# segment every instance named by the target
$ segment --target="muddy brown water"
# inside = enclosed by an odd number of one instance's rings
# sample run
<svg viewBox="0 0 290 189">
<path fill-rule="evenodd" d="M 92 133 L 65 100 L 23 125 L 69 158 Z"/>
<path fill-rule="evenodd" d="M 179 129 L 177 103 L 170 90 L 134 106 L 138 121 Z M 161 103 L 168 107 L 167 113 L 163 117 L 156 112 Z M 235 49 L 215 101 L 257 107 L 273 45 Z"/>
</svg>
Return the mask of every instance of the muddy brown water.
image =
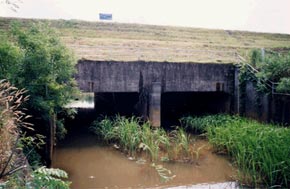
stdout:
<svg viewBox="0 0 290 189">
<path fill-rule="evenodd" d="M 67 138 L 58 145 L 54 152 L 53 161 L 53 167 L 62 169 L 68 172 L 70 181 L 72 181 L 71 189 L 78 189 L 112 188 L 167 188 L 175 186 L 185 186 L 203 183 L 218 183 L 232 181 L 235 174 L 235 170 L 225 158 L 212 153 L 211 149 L 206 141 L 198 141 L 198 145 L 207 145 L 202 151 L 198 162 L 190 163 L 168 163 L 160 162 L 163 166 L 171 171 L 176 177 L 167 182 L 164 182 L 157 173 L 155 169 L 151 166 L 151 162 L 147 161 L 143 164 L 138 163 L 137 160 L 129 160 L 127 156 L 114 148 L 110 146 L 105 146 L 98 143 L 95 136 L 85 132 L 77 132 L 68 135 Z"/>
</svg>

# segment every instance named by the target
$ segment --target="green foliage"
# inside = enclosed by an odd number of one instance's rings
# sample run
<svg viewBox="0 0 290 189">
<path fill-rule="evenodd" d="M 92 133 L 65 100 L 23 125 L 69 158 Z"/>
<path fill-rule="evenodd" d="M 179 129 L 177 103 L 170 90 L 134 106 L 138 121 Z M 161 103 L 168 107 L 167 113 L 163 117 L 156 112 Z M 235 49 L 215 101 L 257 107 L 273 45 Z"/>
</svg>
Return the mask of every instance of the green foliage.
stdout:
<svg viewBox="0 0 290 189">
<path fill-rule="evenodd" d="M 47 117 L 55 112 L 59 112 L 65 104 L 67 104 L 69 100 L 73 98 L 74 91 L 76 91 L 75 82 L 72 77 L 75 72 L 75 68 L 74 67 L 75 61 L 71 52 L 64 46 L 61 43 L 55 32 L 45 25 L 37 24 L 33 25 L 26 31 L 22 30 L 14 24 L 12 31 L 14 37 L 18 43 L 19 47 L 23 49 L 24 57 L 22 61 L 21 69 L 18 75 L 18 84 L 28 90 L 31 97 L 31 105 L 30 107 L 37 111 L 43 112 L 43 117 Z"/>
<path fill-rule="evenodd" d="M 255 49 L 252 51 L 251 59 L 251 63 L 255 68 L 258 62 L 259 64 L 262 60 L 261 54 L 259 50 Z"/>
<path fill-rule="evenodd" d="M 113 120 L 106 117 L 104 119 L 95 121 L 92 125 L 90 129 L 102 139 L 109 143 L 112 142 L 116 143 L 131 156 L 135 156 L 141 150 L 147 153 L 152 162 L 156 162 L 160 160 L 176 160 L 187 161 L 195 155 L 194 160 L 198 159 L 200 149 L 195 149 L 193 145 L 193 141 L 189 134 L 187 134 L 181 127 L 168 133 L 162 128 L 152 128 L 148 122 L 142 123 L 139 119 L 134 117 L 128 118 L 117 116 Z"/>
<path fill-rule="evenodd" d="M 146 123 L 142 125 L 141 142 L 139 146 L 141 149 L 149 153 L 152 161 L 157 161 L 159 157 L 159 152 L 161 147 L 164 151 L 168 151 L 170 148 L 170 140 L 166 132 L 162 129 L 159 128 L 152 130 L 149 123 Z"/>
<path fill-rule="evenodd" d="M 32 177 L 31 182 L 28 182 L 26 188 L 32 188 L 53 189 L 69 189 L 70 182 L 61 180 L 63 179 L 67 179 L 68 177 L 67 173 L 65 171 L 58 169 L 49 168 L 43 167 L 41 167 L 32 172 Z"/>
<path fill-rule="evenodd" d="M 15 77 L 18 73 L 20 68 L 21 61 L 23 58 L 23 54 L 20 48 L 12 43 L 3 38 L 0 38 L 1 41 L 0 46 L 0 79 L 6 79 L 13 83 L 15 82 Z"/>
<path fill-rule="evenodd" d="M 242 172 L 240 181 L 256 186 L 260 184 L 265 184 L 269 187 L 277 186 L 282 187 L 289 187 L 290 179 L 290 162 L 289 158 L 290 150 L 289 146 L 290 140 L 290 130 L 287 128 L 283 128 L 272 125 L 261 124 L 255 121 L 249 120 L 235 116 L 232 117 L 227 115 L 219 115 L 215 116 L 207 116 L 199 118 L 193 118 L 194 122 L 193 127 L 197 124 L 202 124 L 210 142 L 214 145 L 215 149 L 219 152 L 229 154 L 234 160 L 236 164 Z"/>
<path fill-rule="evenodd" d="M 25 30 L 20 28 L 18 23 L 13 23 L 11 27 L 11 34 L 10 38 L 4 39 L 0 46 L 0 78 L 8 79 L 11 82 L 17 87 L 27 89 L 30 100 L 25 105 L 35 119 L 40 117 L 45 123 L 53 116 L 70 110 L 62 108 L 74 97 L 74 95 L 77 91 L 76 83 L 73 77 L 76 62 L 71 51 L 62 44 L 54 31 L 45 24 L 35 23 L 28 27 Z M 65 130 L 61 121 L 62 120 L 58 120 L 58 136 L 63 137 Z"/>
<path fill-rule="evenodd" d="M 104 119 L 94 121 L 92 124 L 92 127 L 91 125 L 90 130 L 94 133 L 99 137 L 109 143 L 110 142 L 116 140 L 117 140 L 117 138 L 114 123 L 112 120 L 107 117 L 102 118 Z"/>
<path fill-rule="evenodd" d="M 232 116 L 224 114 L 217 114 L 215 115 L 210 115 L 199 117 L 195 117 L 189 116 L 181 118 L 181 122 L 182 126 L 191 131 L 193 131 L 199 133 L 204 133 L 206 132 L 208 127 L 217 127 L 239 123 L 240 121 L 244 121 L 246 122 L 247 120 L 237 116 Z"/>
<path fill-rule="evenodd" d="M 191 137 L 181 128 L 167 133 L 163 128 L 152 128 L 148 122 L 141 122 L 139 118 L 134 117 L 128 118 L 117 116 L 113 119 L 109 119 L 108 117 L 94 121 L 90 129 L 93 132 L 99 137 L 107 142 L 114 142 L 114 146 L 118 148 L 120 145 L 120 148 L 128 153 L 131 157 L 135 157 L 144 151 L 149 157 L 152 162 L 165 161 L 174 161 L 176 160 L 184 162 L 190 162 L 197 161 L 204 146 L 198 147 L 195 146 Z M 170 170 L 166 169 L 161 165 L 156 165 L 154 162 L 152 165 L 155 169 L 163 181 L 168 181 L 174 178 L 176 176 L 171 174 Z"/>
<path fill-rule="evenodd" d="M 115 122 L 116 120 L 116 131 L 118 135 L 118 141 L 122 148 L 129 152 L 130 155 L 134 156 L 140 142 L 141 137 L 140 134 L 141 134 L 140 129 L 139 122 L 140 122 L 138 118 L 132 117 L 127 119 L 127 118 L 119 116 L 117 116 Z"/>
<path fill-rule="evenodd" d="M 282 93 L 289 93 L 290 91 L 290 77 L 286 78 L 281 78 L 279 83 L 278 84 L 276 88 L 276 91 Z"/>
<path fill-rule="evenodd" d="M 265 60 L 266 61 L 257 63 L 257 68 L 259 71 L 256 75 L 257 78 L 261 80 L 268 81 L 268 80 L 278 84 L 278 87 L 275 89 L 279 92 L 283 92 L 288 93 L 290 92 L 289 82 L 290 78 L 290 51 L 286 54 L 281 54 L 273 52 L 266 54 Z M 271 90 L 271 88 L 269 87 L 265 87 L 265 84 L 261 82 L 258 82 L 258 87 L 259 87 L 263 89 Z"/>
<path fill-rule="evenodd" d="M 34 136 L 27 136 L 25 132 L 23 132 L 22 128 L 33 130 L 30 123 L 25 122 L 25 119 L 30 118 L 23 111 L 21 105 L 29 99 L 25 95 L 25 90 L 18 90 L 17 88 L 13 87 L 7 81 L 0 80 L 0 157 L 0 179 L 1 181 L 0 188 L 15 188 L 19 189 L 24 188 L 43 188 L 52 189 L 57 188 L 62 189 L 69 188 L 69 183 L 61 180 L 60 178 L 67 178 L 67 174 L 63 171 L 56 169 L 48 169 L 43 167 L 39 168 L 38 167 L 40 162 L 40 156 L 34 150 L 44 143 L 44 136 L 37 134 Z M 32 173 L 31 178 L 27 179 L 28 174 L 21 170 L 28 168 L 27 167 L 27 159 L 31 166 L 30 168 L 38 168 L 33 172 Z M 6 182 L 2 183 L 3 178 Z M 23 154 L 26 154 L 25 158 Z"/>
<path fill-rule="evenodd" d="M 19 175 L 15 175 L 11 176 L 7 182 L 0 184 L 0 189 L 69 189 L 70 187 L 71 182 L 63 180 L 68 178 L 68 174 L 64 171 L 59 169 L 40 167 L 32 171 L 30 176 L 26 176 L 25 179 L 20 177 Z"/>
<path fill-rule="evenodd" d="M 170 134 L 174 141 L 175 146 L 176 154 L 182 154 L 182 156 L 188 157 L 190 152 L 190 145 L 192 141 L 191 142 L 190 136 L 185 132 L 183 128 L 177 128 L 177 129 L 172 131 Z"/>
<path fill-rule="evenodd" d="M 137 150 L 140 143 L 141 135 L 141 129 L 139 125 L 140 121 L 138 120 L 140 119 L 135 117 L 127 118 L 121 116 L 117 116 L 113 119 L 115 120 L 110 120 L 110 119 L 106 117 L 103 119 L 99 121 L 94 121 L 90 130 L 96 134 L 107 142 L 117 141 L 120 146 L 132 156 L 134 156 Z"/>
<path fill-rule="evenodd" d="M 2 40 L 3 36 L 1 37 L 0 50 L 0 78 L 4 78 L 10 81 L 18 88 L 24 88 L 28 90 L 26 94 L 30 96 L 30 101 L 25 101 L 28 99 L 21 96 L 17 98 L 4 97 L 12 101 L 0 106 L 0 111 L 5 110 L 6 106 L 12 111 L 20 106 L 25 106 L 33 116 L 30 120 L 35 119 L 38 124 L 40 117 L 43 123 L 47 122 L 49 118 L 56 114 L 62 113 L 67 110 L 63 108 L 72 98 L 77 89 L 73 76 L 75 72 L 75 61 L 71 52 L 66 47 L 61 44 L 60 40 L 54 32 L 48 26 L 41 24 L 34 24 L 24 30 L 14 24 L 11 31 L 11 36 Z M 5 171 L 6 167 L 9 168 L 5 164 L 2 175 L 10 175 L 22 167 L 15 163 L 14 158 L 15 154 L 21 149 L 26 155 L 28 159 L 33 166 L 37 166 L 39 162 L 39 156 L 35 153 L 38 146 L 43 143 L 43 138 L 39 137 L 33 137 L 29 136 L 24 132 L 19 130 L 15 131 L 11 126 L 9 130 L 21 135 L 16 142 L 15 149 L 10 145 L 7 154 L 11 154 L 7 162 L 15 166 Z M 14 111 L 11 115 L 7 122 L 23 128 L 31 130 L 30 124 L 21 121 L 30 117 L 19 111 Z M 57 188 L 63 185 L 54 185 L 54 179 L 47 179 L 52 182 L 51 187 L 48 182 L 42 186 L 32 188 Z M 63 129 L 61 119 L 56 122 L 60 127 L 56 130 L 63 136 L 65 130 Z M 21 95 L 23 91 L 18 92 L 14 91 L 13 95 Z M 41 177 L 42 172 L 34 172 L 37 176 Z M 7 123 L 0 121 L 0 127 Z M 5 91 L 1 90 L 0 93 L 4 95 Z M 23 159 L 22 163 L 27 163 Z"/>
</svg>

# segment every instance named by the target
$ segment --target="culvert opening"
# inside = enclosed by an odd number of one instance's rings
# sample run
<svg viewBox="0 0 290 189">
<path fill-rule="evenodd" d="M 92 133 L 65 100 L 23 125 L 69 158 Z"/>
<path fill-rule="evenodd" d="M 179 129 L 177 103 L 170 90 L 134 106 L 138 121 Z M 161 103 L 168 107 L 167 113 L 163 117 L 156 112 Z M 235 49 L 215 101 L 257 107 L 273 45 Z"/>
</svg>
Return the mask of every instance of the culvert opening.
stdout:
<svg viewBox="0 0 290 189">
<path fill-rule="evenodd" d="M 137 106 L 139 99 L 139 93 L 135 92 L 116 92 L 112 93 L 107 92 L 105 93 L 95 93 L 95 111 L 97 115 L 116 116 L 114 115 L 129 116 L 136 116 L 138 115 L 138 111 Z"/>
<path fill-rule="evenodd" d="M 184 116 L 190 115 L 199 116 L 209 114 L 213 114 L 230 112 L 230 98 L 229 94 L 222 92 L 167 92 L 162 94 L 161 99 L 161 124 L 163 127 L 167 127 L 175 125 L 179 125 L 179 119 Z"/>
</svg>

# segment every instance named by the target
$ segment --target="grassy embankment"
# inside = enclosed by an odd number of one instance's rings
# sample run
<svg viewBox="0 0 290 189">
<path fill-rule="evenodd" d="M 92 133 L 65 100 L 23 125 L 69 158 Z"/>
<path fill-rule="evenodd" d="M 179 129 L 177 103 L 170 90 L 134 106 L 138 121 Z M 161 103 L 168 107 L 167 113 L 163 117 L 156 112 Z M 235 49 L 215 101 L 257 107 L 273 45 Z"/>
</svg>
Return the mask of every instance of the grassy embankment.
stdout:
<svg viewBox="0 0 290 189">
<path fill-rule="evenodd" d="M 234 116 L 222 115 L 212 115 L 214 116 L 196 117 L 186 117 L 181 120 L 188 129 L 198 133 L 206 133 L 208 140 L 214 147 L 218 153 L 223 153 L 229 155 L 233 160 L 240 171 L 240 178 L 241 182 L 252 186 L 266 185 L 268 187 L 289 187 L 290 183 L 290 160 L 289 158 L 290 150 L 289 146 L 290 142 L 290 129 L 277 126 L 278 125 L 265 124 L 259 123 L 256 121 Z"/>
<path fill-rule="evenodd" d="M 202 29 L 198 28 L 173 27 L 146 25 L 90 22 L 72 20 L 68 21 L 60 20 L 40 20 L 46 22 L 58 31 L 63 42 L 76 53 L 78 59 L 84 58 L 88 59 L 99 60 L 134 61 L 138 60 L 151 61 L 188 62 L 214 62 L 229 63 L 236 62 L 235 51 L 243 56 L 248 58 L 250 51 L 254 48 L 279 49 L 290 49 L 290 35 L 260 33 L 236 31 Z M 7 35 L 7 33 L 11 19 L 0 18 L 0 35 Z M 20 21 L 25 27 L 31 22 L 35 22 L 35 20 L 20 19 Z"/>
</svg>

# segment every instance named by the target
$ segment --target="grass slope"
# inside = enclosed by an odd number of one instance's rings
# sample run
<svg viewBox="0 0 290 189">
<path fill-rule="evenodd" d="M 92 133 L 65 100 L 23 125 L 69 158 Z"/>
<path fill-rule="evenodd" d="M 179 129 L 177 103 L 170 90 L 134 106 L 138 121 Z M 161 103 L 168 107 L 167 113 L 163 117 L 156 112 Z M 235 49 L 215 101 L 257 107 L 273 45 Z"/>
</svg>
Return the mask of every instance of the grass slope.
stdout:
<svg viewBox="0 0 290 189">
<path fill-rule="evenodd" d="M 262 48 L 276 50 L 290 50 L 290 35 L 280 34 L 272 34 L 236 31 L 222 30 L 214 30 L 194 28 L 162 26 L 127 24 L 96 22 L 91 22 L 72 20 L 39 20 L 42 22 L 46 22 L 57 30 L 60 35 L 63 42 L 74 51 L 79 59 L 83 58 L 87 59 L 100 60 L 134 61 L 138 60 L 153 61 L 186 62 L 214 62 L 231 63 L 237 61 L 236 52 L 247 58 L 252 48 Z M 24 26 L 28 26 L 30 22 L 34 22 L 37 20 L 24 19 L 0 18 L 0 35 L 6 35 L 9 24 L 12 20 L 19 20 Z"/>
</svg>

